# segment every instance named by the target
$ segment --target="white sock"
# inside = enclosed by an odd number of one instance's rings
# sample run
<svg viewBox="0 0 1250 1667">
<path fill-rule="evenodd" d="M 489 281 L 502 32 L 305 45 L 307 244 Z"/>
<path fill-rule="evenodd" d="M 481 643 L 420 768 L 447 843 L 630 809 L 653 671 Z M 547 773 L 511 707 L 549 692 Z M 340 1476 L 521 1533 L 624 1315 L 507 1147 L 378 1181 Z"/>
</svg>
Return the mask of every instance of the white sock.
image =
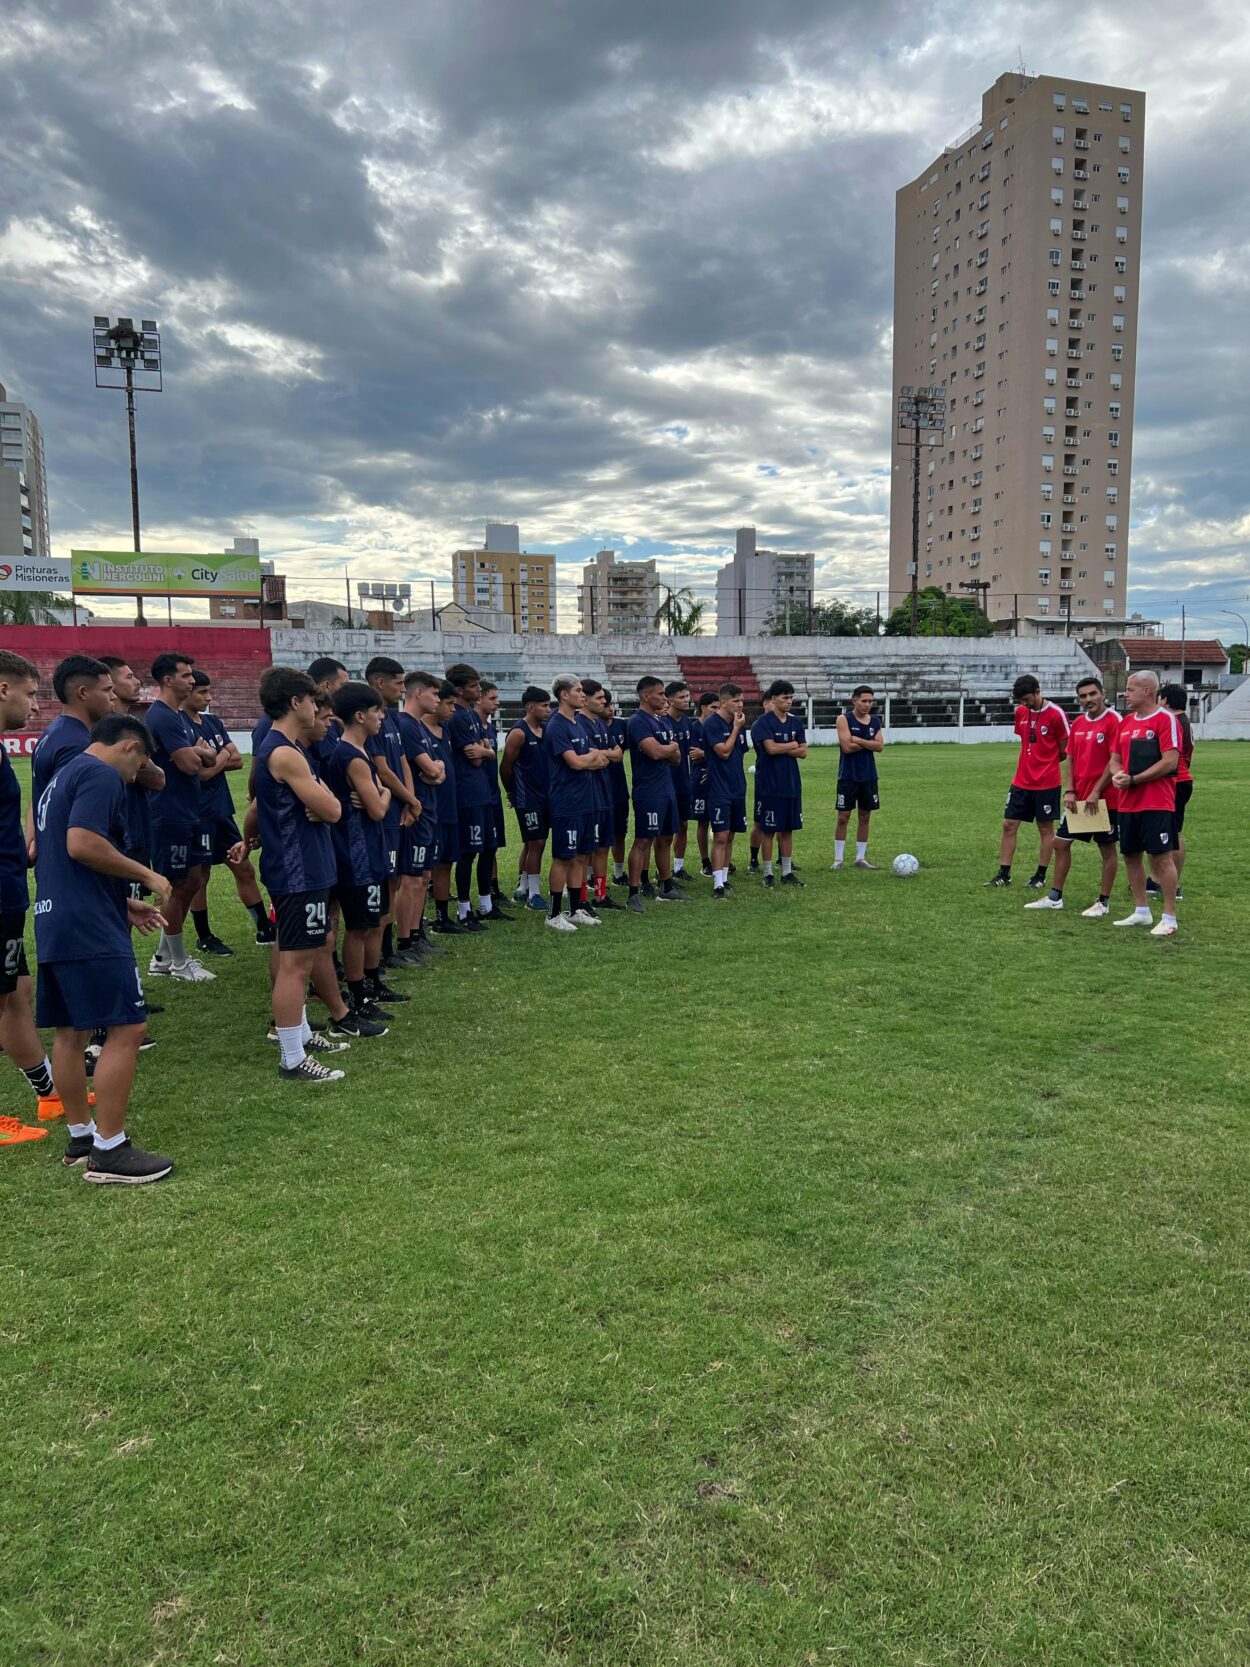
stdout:
<svg viewBox="0 0 1250 1667">
<path fill-rule="evenodd" d="M 68 1134 L 73 1138 L 79 1139 L 94 1135 L 96 1131 L 96 1126 L 93 1119 L 84 1124 L 67 1123 Z"/>
<path fill-rule="evenodd" d="M 789 875 L 792 869 L 792 858 L 782 856 L 781 861 L 781 867 L 783 876 Z"/>
<path fill-rule="evenodd" d="M 94 1132 L 94 1148 L 98 1151 L 110 1151 L 123 1143 L 126 1138 L 124 1130 L 111 1137 L 102 1137 L 97 1128 Z"/>
<path fill-rule="evenodd" d="M 300 1028 L 301 1040 L 301 1047 L 309 1041 L 313 1033 L 307 1017 L 307 1012 L 305 1007 L 301 1012 Z"/>
<path fill-rule="evenodd" d="M 458 903 L 458 919 L 463 920 L 467 918 L 471 911 L 471 903 L 462 901 Z"/>
<path fill-rule="evenodd" d="M 1146 918 L 1153 918 L 1151 910 L 1148 905 L 1137 905 L 1134 910 L 1135 916 Z"/>
<path fill-rule="evenodd" d="M 289 1067 L 298 1066 L 305 1057 L 302 1034 L 302 1026 L 298 1024 L 292 1027 L 275 1026 L 280 1047 L 282 1065 Z"/>
<path fill-rule="evenodd" d="M 183 933 L 167 933 L 163 935 L 163 943 L 165 947 L 165 951 L 172 963 L 177 966 L 182 966 L 187 961 L 187 954 L 184 943 Z"/>
<path fill-rule="evenodd" d="M 541 895 L 541 876 L 536 874 L 530 874 L 525 877 L 528 896 L 532 897 Z"/>
<path fill-rule="evenodd" d="M 155 952 L 155 958 L 167 961 L 170 957 L 170 951 L 166 934 L 163 929 L 159 935 L 157 946 Z"/>
<path fill-rule="evenodd" d="M 763 872 L 765 876 L 772 876 L 774 872 L 773 862 L 770 860 L 763 860 Z"/>
<path fill-rule="evenodd" d="M 868 841 L 856 841 L 856 856 L 857 860 L 866 860 L 866 854 Z"/>
<path fill-rule="evenodd" d="M 715 870 L 715 883 L 719 886 L 724 886 L 728 879 L 728 866 Z"/>
<path fill-rule="evenodd" d="M 1162 921 L 1171 924 L 1176 924 L 1176 915 L 1173 913 L 1170 914 L 1164 910 L 1161 917 Z"/>
<path fill-rule="evenodd" d="M 841 840 L 835 839 L 835 860 L 839 862 L 844 861 L 845 844 L 845 840 Z"/>
<path fill-rule="evenodd" d="M 625 867 L 623 863 L 613 860 L 613 875 L 616 880 L 622 880 L 625 876 Z"/>
<path fill-rule="evenodd" d="M 492 900 L 489 894 L 484 895 L 479 895 L 479 902 L 478 906 L 480 914 L 490 914 L 492 907 Z"/>
<path fill-rule="evenodd" d="M 673 858 L 673 874 L 678 875 L 682 874 L 684 870 L 684 858 Z"/>
</svg>

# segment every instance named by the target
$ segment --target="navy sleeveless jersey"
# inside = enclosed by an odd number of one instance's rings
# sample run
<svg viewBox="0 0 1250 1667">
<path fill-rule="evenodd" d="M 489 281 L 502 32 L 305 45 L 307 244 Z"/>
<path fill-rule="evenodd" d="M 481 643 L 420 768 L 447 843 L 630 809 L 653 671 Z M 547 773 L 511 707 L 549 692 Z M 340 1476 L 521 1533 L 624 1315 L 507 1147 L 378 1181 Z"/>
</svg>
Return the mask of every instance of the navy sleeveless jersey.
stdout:
<svg viewBox="0 0 1250 1667">
<path fill-rule="evenodd" d="M 309 820 L 304 805 L 291 788 L 272 775 L 268 764 L 275 751 L 290 746 L 308 759 L 308 753 L 274 728 L 265 737 L 257 754 L 254 780 L 261 844 L 260 875 L 270 895 L 279 896 L 325 889 L 334 884 L 336 868 L 331 826 Z M 310 768 L 317 772 L 310 758 Z"/>
</svg>

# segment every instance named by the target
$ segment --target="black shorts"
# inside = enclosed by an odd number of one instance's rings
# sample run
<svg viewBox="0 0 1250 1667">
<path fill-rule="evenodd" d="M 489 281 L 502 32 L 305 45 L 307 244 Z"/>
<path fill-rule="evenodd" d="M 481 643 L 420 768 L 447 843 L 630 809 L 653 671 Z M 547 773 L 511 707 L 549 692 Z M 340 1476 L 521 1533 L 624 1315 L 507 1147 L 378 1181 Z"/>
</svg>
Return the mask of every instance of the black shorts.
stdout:
<svg viewBox="0 0 1250 1667">
<path fill-rule="evenodd" d="M 842 780 L 837 782 L 836 810 L 840 812 L 856 809 L 865 812 L 874 812 L 880 808 L 879 788 L 877 782 Z"/>
<path fill-rule="evenodd" d="M 1177 782 L 1175 786 L 1175 824 L 1177 836 L 1181 834 L 1184 824 L 1186 808 L 1192 795 L 1194 785 L 1192 781 Z"/>
<path fill-rule="evenodd" d="M 491 850 L 505 849 L 507 844 L 505 821 L 502 800 L 492 802 L 487 808 L 486 824 L 487 840 L 487 848 Z"/>
<path fill-rule="evenodd" d="M 550 826 L 546 806 L 516 810 L 516 815 L 522 843 L 545 843 L 550 830 Z"/>
<path fill-rule="evenodd" d="M 146 1023 L 148 1010 L 133 953 L 122 956 L 98 957 L 94 960 L 40 964 L 36 996 L 36 1023 L 39 1028 L 72 1029 L 80 1033 Z"/>
<path fill-rule="evenodd" d="M 203 858 L 204 862 L 215 866 L 225 864 L 229 850 L 243 839 L 237 823 L 233 817 L 219 817 L 208 830 L 208 855 Z"/>
<path fill-rule="evenodd" d="M 1174 812 L 1169 810 L 1119 811 L 1120 852 L 1125 856 L 1145 854 L 1158 855 L 1172 852 L 1177 848 L 1178 834 Z"/>
<path fill-rule="evenodd" d="M 1013 784 L 1009 791 L 1003 814 L 1005 820 L 1032 822 L 1053 822 L 1061 812 L 1062 794 L 1059 784 L 1050 789 L 1038 790 L 1019 787 Z"/>
<path fill-rule="evenodd" d="M 278 949 L 286 951 L 303 950 L 323 947 L 327 940 L 329 929 L 328 913 L 330 892 L 329 887 L 315 890 L 272 897 L 277 929 Z"/>
<path fill-rule="evenodd" d="M 691 818 L 692 796 L 688 788 L 684 791 L 679 788 L 676 793 L 677 809 L 677 819 L 679 826 L 684 826 Z"/>
<path fill-rule="evenodd" d="M 1101 847 L 1117 844 L 1119 838 L 1118 811 L 1108 806 L 1108 814 L 1110 825 L 1109 831 L 1098 833 L 1072 833 L 1067 830 L 1066 814 L 1056 830 L 1056 839 L 1067 843 L 1078 842 L 1088 843 L 1092 842 Z"/>
<path fill-rule="evenodd" d="M 0 914 L 0 995 L 8 995 L 14 991 L 20 978 L 29 976 L 24 944 L 26 911 L 19 910 Z"/>
<path fill-rule="evenodd" d="M 362 885 L 339 885 L 334 888 L 334 895 L 339 905 L 342 922 L 345 929 L 356 931 L 373 929 L 380 925 L 387 885 L 385 880 L 376 880 Z"/>
</svg>

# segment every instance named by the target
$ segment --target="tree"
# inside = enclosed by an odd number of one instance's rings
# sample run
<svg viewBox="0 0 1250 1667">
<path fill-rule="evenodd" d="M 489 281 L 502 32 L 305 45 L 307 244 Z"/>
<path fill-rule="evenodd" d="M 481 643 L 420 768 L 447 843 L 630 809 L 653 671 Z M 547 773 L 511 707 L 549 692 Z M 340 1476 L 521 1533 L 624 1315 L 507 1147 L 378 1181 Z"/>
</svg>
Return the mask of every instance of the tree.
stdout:
<svg viewBox="0 0 1250 1667">
<path fill-rule="evenodd" d="M 666 630 L 671 636 L 696 636 L 702 634 L 702 620 L 707 605 L 705 601 L 696 599 L 690 587 L 683 587 L 675 591 L 669 591 L 654 616 L 654 623 L 657 630 Z"/>
<path fill-rule="evenodd" d="M 993 626 L 983 611 L 973 599 L 945 592 L 940 586 L 926 586 L 917 593 L 917 634 L 923 636 L 980 637 L 993 635 Z M 892 610 L 886 626 L 886 634 L 892 636 L 911 635 L 911 605 L 909 597 Z"/>
<path fill-rule="evenodd" d="M 71 611 L 73 606 L 72 601 L 50 593 L 38 592 L 13 592 L 0 595 L 0 625 L 23 626 L 61 625 L 62 619 L 56 610 Z"/>
<path fill-rule="evenodd" d="M 1233 674 L 1239 675 L 1247 670 L 1247 662 L 1250 658 L 1250 651 L 1245 643 L 1233 643 L 1229 649 L 1230 669 Z"/>
<path fill-rule="evenodd" d="M 806 603 L 795 601 L 782 602 L 766 616 L 761 634 L 772 636 L 793 635 L 810 635 L 836 637 L 855 637 L 877 635 L 876 615 L 872 609 L 862 608 L 835 599 L 825 602 Z"/>
</svg>

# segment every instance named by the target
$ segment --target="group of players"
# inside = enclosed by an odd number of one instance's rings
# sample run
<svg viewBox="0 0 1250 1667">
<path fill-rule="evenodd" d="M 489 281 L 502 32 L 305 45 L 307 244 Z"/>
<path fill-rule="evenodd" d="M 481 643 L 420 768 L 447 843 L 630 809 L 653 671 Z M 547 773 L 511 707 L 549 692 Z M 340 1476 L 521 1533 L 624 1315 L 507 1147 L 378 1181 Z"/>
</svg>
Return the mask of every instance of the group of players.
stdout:
<svg viewBox="0 0 1250 1667">
<path fill-rule="evenodd" d="M 1092 919 L 1108 916 L 1119 856 L 1123 857 L 1134 908 L 1113 925 L 1149 928 L 1152 936 L 1171 937 L 1178 931 L 1176 907 L 1186 853 L 1183 836 L 1186 809 L 1193 790 L 1193 736 L 1187 713 L 1188 691 L 1180 684 L 1162 686 L 1155 672 L 1143 670 L 1127 678 L 1123 716 L 1108 706 L 1102 681 L 1092 674 L 1076 684 L 1080 714 L 1070 723 L 1062 708 L 1044 696 L 1034 675 L 1018 677 L 1013 688 L 1019 759 L 1004 809 L 998 872 L 985 884 L 991 888 L 1009 887 L 1020 823 L 1037 822 L 1040 843 L 1038 865 L 1026 885 L 1047 894 L 1024 905 L 1029 911 L 1062 910 L 1074 843 L 1094 843 L 1100 848 L 1101 870 L 1098 896 L 1082 915 Z M 1105 808 L 1105 828 L 1079 831 L 1068 819 L 1098 820 Z M 1155 924 L 1150 905 L 1152 895 L 1162 898 L 1161 918 Z M 1047 889 L 1047 871 L 1054 852 L 1054 878 Z"/>
<path fill-rule="evenodd" d="M 627 722 L 602 684 L 570 675 L 524 693 L 523 714 L 498 745 L 498 688 L 465 663 L 433 676 L 379 655 L 356 682 L 337 659 L 316 660 L 306 672 L 275 666 L 262 675 L 243 828 L 238 826 L 227 776 L 245 761 L 209 705 L 212 680 L 187 656 L 169 651 L 152 661 L 150 702 L 139 705 L 143 680 L 124 659 L 70 655 L 52 675 L 60 710 L 36 742 L 27 815 L 8 755 L 0 759 L 0 1044 L 37 1094 L 39 1123 L 66 1118 L 65 1162 L 96 1183 L 144 1184 L 170 1173 L 172 1161 L 133 1146 L 124 1123 L 139 1052 L 154 1045 L 130 934 L 159 934 L 147 974 L 200 985 L 215 979 L 204 960 L 232 954 L 209 923 L 207 883 L 213 866 L 227 865 L 261 944 L 271 944 L 272 1029 L 282 1079 L 324 1084 L 345 1074 L 322 1059 L 388 1032 L 391 1006 L 411 999 L 388 978 L 447 951 L 438 940 L 514 920 L 499 886 L 498 852 L 506 845 L 504 795 L 515 812 L 522 846 L 515 900 L 562 934 L 599 926 L 603 912 L 684 902 L 689 823 L 716 902 L 730 898 L 735 837 L 747 832 L 747 750 L 755 748 L 751 862 L 766 888 L 803 885 L 793 867 L 793 833 L 803 825 L 799 763 L 808 747 L 790 683 L 775 681 L 749 730 L 740 687 L 728 683 L 692 702 L 688 685 L 644 676 Z M 835 868 L 841 868 L 848 818 L 859 810 L 855 865 L 867 868 L 868 817 L 877 806 L 876 756 L 885 740 L 865 686 L 838 722 L 843 752 Z M 37 669 L 21 656 L 0 649 L 0 727 L 24 730 L 36 712 Z M 24 953 L 29 865 L 35 866 L 36 995 Z M 0 1144 L 40 1138 L 46 1129 L 0 1119 Z M 326 1009 L 323 1027 L 308 1020 L 309 989 Z M 55 1032 L 49 1060 L 37 1026 Z M 250 859 L 258 849 L 265 900 Z"/>
</svg>

